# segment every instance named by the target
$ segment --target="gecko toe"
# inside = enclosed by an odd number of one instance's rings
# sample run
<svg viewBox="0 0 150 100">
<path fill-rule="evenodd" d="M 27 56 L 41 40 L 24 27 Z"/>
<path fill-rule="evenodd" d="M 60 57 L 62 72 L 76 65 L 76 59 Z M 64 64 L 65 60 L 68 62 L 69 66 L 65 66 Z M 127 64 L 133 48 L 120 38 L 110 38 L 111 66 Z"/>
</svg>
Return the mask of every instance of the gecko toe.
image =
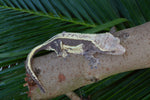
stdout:
<svg viewBox="0 0 150 100">
<path fill-rule="evenodd" d="M 93 67 L 96 69 L 97 69 L 97 66 Z"/>
</svg>

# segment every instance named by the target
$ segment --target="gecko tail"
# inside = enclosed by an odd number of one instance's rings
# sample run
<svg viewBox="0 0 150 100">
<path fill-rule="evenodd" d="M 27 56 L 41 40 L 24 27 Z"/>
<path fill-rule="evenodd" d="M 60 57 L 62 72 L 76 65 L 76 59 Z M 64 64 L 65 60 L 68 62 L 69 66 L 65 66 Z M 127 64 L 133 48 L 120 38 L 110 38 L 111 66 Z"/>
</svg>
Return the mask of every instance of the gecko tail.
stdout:
<svg viewBox="0 0 150 100">
<path fill-rule="evenodd" d="M 42 48 L 43 45 L 40 45 L 38 46 L 31 50 L 31 51 L 28 55 L 26 62 L 26 70 L 27 72 L 35 83 L 36 83 L 42 92 L 45 93 L 45 90 L 42 84 L 39 80 L 35 73 L 34 73 L 33 69 L 31 65 L 31 60 L 32 62 L 33 57 L 37 52 L 42 50 L 46 48 Z"/>
<path fill-rule="evenodd" d="M 24 78 L 27 83 L 28 84 L 23 85 L 26 86 L 28 86 L 30 92 L 31 91 L 35 88 L 32 87 L 35 87 L 36 84 L 40 90 L 44 93 L 46 93 L 45 89 L 42 83 L 38 80 L 36 80 L 30 76 L 30 75 L 27 71 L 26 78 Z"/>
<path fill-rule="evenodd" d="M 43 93 L 46 93 L 44 88 L 41 82 L 36 80 L 34 80 L 35 82 Z"/>
</svg>

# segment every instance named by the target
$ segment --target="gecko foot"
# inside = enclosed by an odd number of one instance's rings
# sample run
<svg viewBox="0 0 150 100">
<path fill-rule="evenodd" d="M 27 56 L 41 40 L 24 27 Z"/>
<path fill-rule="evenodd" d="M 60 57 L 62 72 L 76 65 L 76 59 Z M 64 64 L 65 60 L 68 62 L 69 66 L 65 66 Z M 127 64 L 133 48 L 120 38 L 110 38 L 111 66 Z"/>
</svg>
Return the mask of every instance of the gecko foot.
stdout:
<svg viewBox="0 0 150 100">
<path fill-rule="evenodd" d="M 95 69 L 93 68 L 97 69 L 98 64 L 100 64 L 100 63 L 99 59 L 94 57 L 93 54 L 83 54 L 83 55 L 89 62 L 90 67 L 91 65 L 91 69 Z"/>
<path fill-rule="evenodd" d="M 89 60 L 89 64 L 91 67 L 92 70 L 94 68 L 97 69 L 97 65 L 100 64 L 99 59 L 92 57 L 87 60 Z"/>
<path fill-rule="evenodd" d="M 96 70 L 97 68 L 97 66 L 91 66 L 91 69 L 95 68 Z"/>
</svg>

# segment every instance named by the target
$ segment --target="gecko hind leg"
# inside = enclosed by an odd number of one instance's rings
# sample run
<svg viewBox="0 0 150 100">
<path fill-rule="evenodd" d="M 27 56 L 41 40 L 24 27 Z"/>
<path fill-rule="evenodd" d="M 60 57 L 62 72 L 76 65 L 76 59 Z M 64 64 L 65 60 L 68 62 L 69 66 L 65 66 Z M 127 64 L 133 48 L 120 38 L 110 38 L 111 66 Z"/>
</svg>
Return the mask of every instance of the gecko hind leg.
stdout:
<svg viewBox="0 0 150 100">
<path fill-rule="evenodd" d="M 66 58 L 68 56 L 68 52 L 67 51 L 63 49 L 63 44 L 61 40 L 57 40 L 55 43 L 55 51 L 57 55 L 58 56 L 62 56 L 60 57 Z"/>
</svg>

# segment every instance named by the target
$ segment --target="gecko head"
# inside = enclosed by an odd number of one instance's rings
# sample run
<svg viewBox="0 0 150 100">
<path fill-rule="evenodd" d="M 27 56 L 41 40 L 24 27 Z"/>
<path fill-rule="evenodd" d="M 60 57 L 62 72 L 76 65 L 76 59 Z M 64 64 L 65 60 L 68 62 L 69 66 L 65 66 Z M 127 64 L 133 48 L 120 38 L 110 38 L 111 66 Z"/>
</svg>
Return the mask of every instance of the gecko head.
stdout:
<svg viewBox="0 0 150 100">
<path fill-rule="evenodd" d="M 101 33 L 101 37 L 97 38 L 99 37 L 96 38 L 97 43 L 100 48 L 100 50 L 108 52 L 106 53 L 108 54 L 117 55 L 121 55 L 125 53 L 126 50 L 125 49 L 120 43 L 120 39 L 116 37 L 115 37 L 111 34 L 109 33 L 104 34 L 102 35 Z"/>
</svg>

